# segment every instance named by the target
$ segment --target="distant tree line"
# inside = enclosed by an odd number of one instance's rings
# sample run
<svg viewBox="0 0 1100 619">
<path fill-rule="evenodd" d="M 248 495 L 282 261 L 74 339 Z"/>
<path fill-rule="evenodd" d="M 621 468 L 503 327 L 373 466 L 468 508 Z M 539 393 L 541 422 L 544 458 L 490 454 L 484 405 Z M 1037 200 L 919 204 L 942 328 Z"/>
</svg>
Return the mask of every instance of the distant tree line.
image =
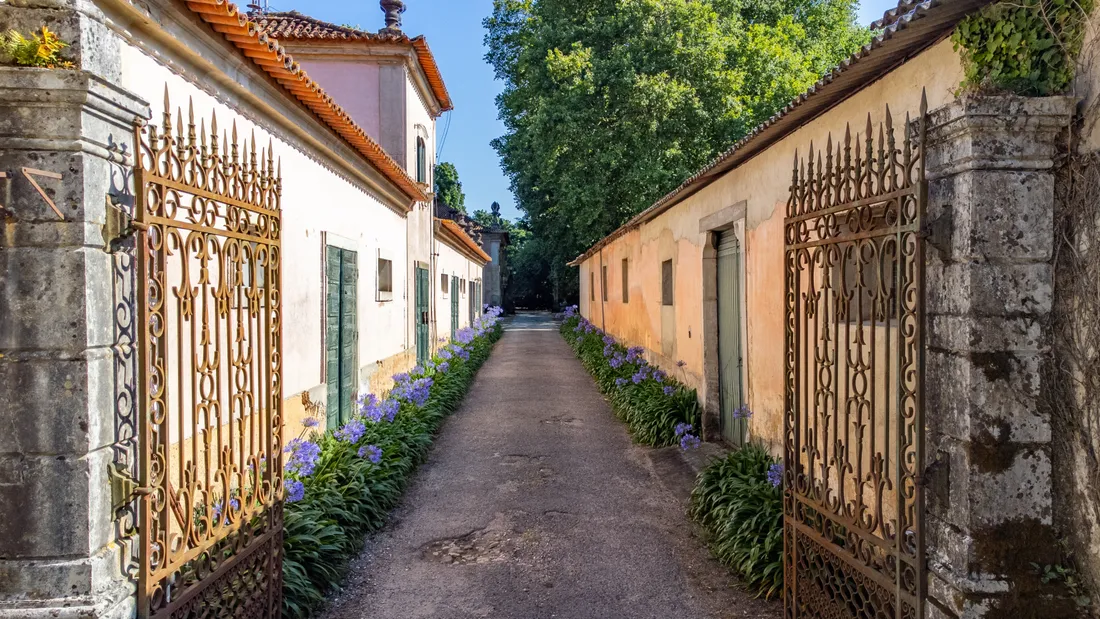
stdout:
<svg viewBox="0 0 1100 619">
<path fill-rule="evenodd" d="M 517 298 L 551 298 L 559 304 L 577 300 L 577 272 L 565 264 L 680 183 L 795 97 L 870 38 L 872 33 L 856 24 L 857 0 L 495 0 L 493 14 L 485 19 L 487 58 L 505 87 L 496 103 L 507 134 L 493 141 L 523 216 L 512 255 Z"/>
</svg>

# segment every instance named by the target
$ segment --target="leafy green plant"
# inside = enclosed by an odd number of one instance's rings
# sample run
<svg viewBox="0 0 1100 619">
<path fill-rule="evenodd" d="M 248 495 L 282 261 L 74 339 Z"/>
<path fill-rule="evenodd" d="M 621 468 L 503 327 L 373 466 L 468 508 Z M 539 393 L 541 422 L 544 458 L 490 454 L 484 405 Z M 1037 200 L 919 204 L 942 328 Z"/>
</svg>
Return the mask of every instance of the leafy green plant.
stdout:
<svg viewBox="0 0 1100 619">
<path fill-rule="evenodd" d="M 1074 567 L 1070 565 L 1042 565 L 1035 563 L 1031 563 L 1032 570 L 1040 579 L 1043 584 L 1061 584 L 1073 599 L 1079 608 L 1091 608 L 1091 599 L 1087 592 L 1087 587 Z"/>
<path fill-rule="evenodd" d="M 0 35 L 0 47 L 6 55 L 10 56 L 14 65 L 47 68 L 72 68 L 73 62 L 62 57 L 61 51 L 69 45 L 61 39 L 44 25 L 40 31 L 34 33 L 28 38 L 16 30 L 10 30 L 7 35 Z"/>
<path fill-rule="evenodd" d="M 707 531 L 710 548 L 717 559 L 736 573 L 762 597 L 770 598 L 783 591 L 783 514 L 782 467 L 763 446 L 750 444 L 713 463 L 700 475 L 692 492 L 690 516 Z"/>
<path fill-rule="evenodd" d="M 1076 60 L 1081 50 L 1087 15 L 1091 11 L 1094 0 L 1012 0 L 991 5 L 961 21 L 952 36 L 956 51 L 961 50 L 965 73 L 963 89 L 979 91 L 1005 91 L 1028 96 L 1045 96 L 1066 93 L 1071 86 L 1076 74 Z"/>
<path fill-rule="evenodd" d="M 626 348 L 576 314 L 576 308 L 569 308 L 561 329 L 562 334 L 608 399 L 617 416 L 625 422 L 634 440 L 640 444 L 658 447 L 670 446 L 679 443 L 686 449 L 699 441 L 692 432 L 700 427 L 701 414 L 696 391 L 679 383 L 645 361 L 639 348 Z"/>
<path fill-rule="evenodd" d="M 364 399 L 364 409 L 379 413 L 378 417 L 360 416 L 334 432 L 314 434 L 291 441 L 294 450 L 288 458 L 287 497 L 284 513 L 284 618 L 303 619 L 311 616 L 326 601 L 326 595 L 344 579 L 348 561 L 360 550 L 366 535 L 381 528 L 405 489 L 411 475 L 424 460 L 442 421 L 459 407 L 478 369 L 487 359 L 503 331 L 494 318 L 466 334 L 465 341 L 446 346 L 427 364 L 402 377 L 381 406 L 376 398 Z"/>
</svg>

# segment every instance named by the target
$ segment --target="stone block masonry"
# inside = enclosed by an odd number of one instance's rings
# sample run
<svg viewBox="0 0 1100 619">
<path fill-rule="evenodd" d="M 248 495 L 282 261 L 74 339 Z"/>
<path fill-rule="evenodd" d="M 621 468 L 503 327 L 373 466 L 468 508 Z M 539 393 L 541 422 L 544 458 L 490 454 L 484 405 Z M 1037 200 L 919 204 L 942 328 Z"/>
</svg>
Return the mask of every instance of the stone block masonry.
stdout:
<svg viewBox="0 0 1100 619">
<path fill-rule="evenodd" d="M 108 200 L 131 205 L 130 173 L 134 121 L 149 117 L 148 104 L 113 85 L 120 73 L 117 43 L 91 5 L 57 1 L 0 7 L 0 21 L 25 32 L 47 25 L 71 44 L 65 54 L 76 61 L 76 70 L 0 67 L 0 169 L 7 178 L 0 178 L 0 375 L 4 389 L 0 407 L 0 499 L 0 618 L 133 616 L 133 584 L 126 575 L 127 563 L 112 502 L 108 472 L 126 431 L 118 426 L 117 399 L 119 393 L 120 319 L 128 314 L 126 299 L 119 299 L 120 268 L 128 260 L 109 251 L 107 234 Z"/>
<path fill-rule="evenodd" d="M 965 97 L 931 113 L 926 165 L 929 182 L 928 214 L 926 404 L 927 428 L 927 528 L 930 598 L 926 615 L 931 618 L 1076 617 L 1074 604 L 1055 588 L 1042 585 L 1030 564 L 1058 564 L 1051 471 L 1051 424 L 1039 403 L 1046 390 L 1040 369 L 1053 341 L 1049 323 L 1053 297 L 1054 155 L 1074 112 L 1075 100 L 1068 98 Z"/>
</svg>

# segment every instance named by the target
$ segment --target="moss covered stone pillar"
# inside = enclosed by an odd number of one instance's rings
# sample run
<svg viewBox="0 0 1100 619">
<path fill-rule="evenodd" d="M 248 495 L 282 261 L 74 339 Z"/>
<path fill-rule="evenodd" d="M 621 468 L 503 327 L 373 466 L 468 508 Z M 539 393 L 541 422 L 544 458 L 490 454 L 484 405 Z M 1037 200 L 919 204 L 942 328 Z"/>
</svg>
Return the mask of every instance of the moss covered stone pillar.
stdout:
<svg viewBox="0 0 1100 619">
<path fill-rule="evenodd" d="M 1030 564 L 1057 564 L 1051 473 L 1051 424 L 1040 405 L 1045 389 L 1040 367 L 1051 346 L 1050 317 L 1053 297 L 1054 157 L 1070 123 L 1076 102 L 1068 98 L 964 98 L 932 112 L 927 151 L 928 190 L 926 413 L 927 418 L 926 523 L 930 594 L 928 618 L 1054 618 L 1075 616 L 1073 606 L 1060 592 L 1042 585 Z"/>
<path fill-rule="evenodd" d="M 38 2 L 0 4 L 0 23 L 27 33 L 46 25 L 70 44 L 64 53 L 74 62 L 74 69 L 0 68 L 0 315 L 0 618 L 131 617 L 134 609 L 129 548 L 118 539 L 134 521 L 113 506 L 110 466 L 126 463 L 135 428 L 132 352 L 125 329 L 132 329 L 132 268 L 125 252 L 110 252 L 109 200 L 126 208 L 132 204 L 131 174 L 134 120 L 148 117 L 148 105 L 116 86 L 120 72 L 119 43 L 89 2 Z"/>
</svg>

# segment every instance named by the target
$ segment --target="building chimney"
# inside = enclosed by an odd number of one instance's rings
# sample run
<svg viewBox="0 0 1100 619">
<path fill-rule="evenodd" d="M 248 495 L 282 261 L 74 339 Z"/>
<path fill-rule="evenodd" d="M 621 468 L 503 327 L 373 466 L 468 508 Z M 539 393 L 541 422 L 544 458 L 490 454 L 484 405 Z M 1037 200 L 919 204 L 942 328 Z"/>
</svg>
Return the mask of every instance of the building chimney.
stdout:
<svg viewBox="0 0 1100 619">
<path fill-rule="evenodd" d="M 401 27 L 401 15 L 406 9 L 404 2 L 400 0 L 381 0 L 380 5 L 385 14 L 385 22 L 386 26 L 380 32 L 380 34 L 393 34 L 398 35 L 402 34 Z"/>
</svg>

